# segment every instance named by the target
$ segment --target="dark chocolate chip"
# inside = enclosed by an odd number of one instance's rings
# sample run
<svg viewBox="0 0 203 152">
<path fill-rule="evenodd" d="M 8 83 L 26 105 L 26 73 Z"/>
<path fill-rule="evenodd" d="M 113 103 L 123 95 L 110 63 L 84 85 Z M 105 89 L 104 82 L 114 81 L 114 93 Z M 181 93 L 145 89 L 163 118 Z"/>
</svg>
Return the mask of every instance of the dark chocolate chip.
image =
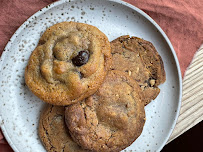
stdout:
<svg viewBox="0 0 203 152">
<path fill-rule="evenodd" d="M 87 63 L 89 59 L 89 51 L 87 50 L 83 50 L 79 52 L 78 55 L 73 58 L 72 59 L 73 64 L 77 66 L 81 66 Z"/>
<path fill-rule="evenodd" d="M 38 44 L 38 45 L 42 45 L 46 43 L 46 41 L 44 40 L 40 40 Z"/>
</svg>

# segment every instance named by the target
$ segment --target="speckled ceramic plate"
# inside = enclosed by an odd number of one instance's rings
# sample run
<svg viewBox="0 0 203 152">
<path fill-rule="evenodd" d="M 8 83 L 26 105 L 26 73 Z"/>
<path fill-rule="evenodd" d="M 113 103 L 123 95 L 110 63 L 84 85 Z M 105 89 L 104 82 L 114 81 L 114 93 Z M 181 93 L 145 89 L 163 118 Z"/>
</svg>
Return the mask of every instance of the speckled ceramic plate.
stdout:
<svg viewBox="0 0 203 152">
<path fill-rule="evenodd" d="M 154 44 L 163 60 L 166 72 L 166 82 L 160 86 L 161 92 L 158 97 L 145 108 L 147 120 L 141 135 L 133 144 L 124 151 L 160 151 L 167 141 L 174 128 L 179 112 L 181 101 L 181 76 L 178 61 L 170 41 L 158 25 L 147 15 L 137 8 L 125 2 L 113 0 L 75 0 L 71 1 L 59 1 L 52 4 L 41 10 L 28 19 L 15 33 L 7 45 L 2 55 L 0 62 L 0 122 L 2 130 L 7 140 L 15 152 L 43 152 L 45 151 L 39 139 L 37 130 L 40 112 L 44 103 L 30 92 L 26 86 L 24 80 L 24 70 L 31 53 L 36 46 L 40 37 L 47 27 L 59 22 L 66 21 L 74 21 L 86 23 L 96 26 L 107 35 L 110 41 L 122 35 L 128 34 L 132 36 L 137 36 L 150 41 Z"/>
</svg>

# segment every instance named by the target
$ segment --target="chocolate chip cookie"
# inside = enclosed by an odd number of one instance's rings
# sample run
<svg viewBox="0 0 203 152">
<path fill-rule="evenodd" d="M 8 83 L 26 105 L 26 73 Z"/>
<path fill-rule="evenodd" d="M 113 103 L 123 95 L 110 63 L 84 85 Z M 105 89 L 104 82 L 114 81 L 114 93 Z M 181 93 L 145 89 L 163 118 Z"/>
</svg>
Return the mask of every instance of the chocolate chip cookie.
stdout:
<svg viewBox="0 0 203 152">
<path fill-rule="evenodd" d="M 162 83 L 164 83 L 166 78 L 163 63 L 161 58 L 152 43 L 142 39 L 135 37 L 131 37 L 127 36 L 122 36 L 116 39 L 111 42 L 112 54 L 112 58 L 113 60 L 112 65 L 112 69 L 119 70 L 125 72 L 135 80 L 137 81 L 141 88 L 144 94 L 145 98 L 145 105 L 147 105 L 151 100 L 156 98 L 159 94 L 160 90 L 157 86 Z"/>
<path fill-rule="evenodd" d="M 87 98 L 80 103 L 77 103 L 66 107 L 65 112 L 65 119 L 71 135 L 74 141 L 79 145 L 85 149 L 101 152 L 116 152 L 126 148 L 134 142 L 140 135 L 143 129 L 145 121 L 145 116 L 144 105 L 142 99 L 143 98 L 141 89 L 135 80 L 131 79 L 126 73 L 119 71 L 113 70 L 108 73 L 104 82 L 97 92 L 91 96 Z"/>
<path fill-rule="evenodd" d="M 41 37 L 39 41 L 38 45 L 31 55 L 27 66 L 25 70 L 25 81 L 30 90 L 37 96 L 46 102 L 56 105 L 69 105 L 78 101 L 80 101 L 94 93 L 102 83 L 111 64 L 111 58 L 110 43 L 107 38 L 105 34 L 101 32 L 98 28 L 87 24 L 72 22 L 63 22 L 54 25 L 47 29 Z"/>
<path fill-rule="evenodd" d="M 46 106 L 41 114 L 39 125 L 39 135 L 42 142 L 44 146 L 48 152 L 63 152 L 61 151 L 68 152 L 87 152 L 87 150 L 84 150 L 73 141 L 68 131 L 68 129 L 65 124 L 64 116 L 65 110 L 64 112 L 64 107 L 60 106 L 46 105 Z"/>
</svg>

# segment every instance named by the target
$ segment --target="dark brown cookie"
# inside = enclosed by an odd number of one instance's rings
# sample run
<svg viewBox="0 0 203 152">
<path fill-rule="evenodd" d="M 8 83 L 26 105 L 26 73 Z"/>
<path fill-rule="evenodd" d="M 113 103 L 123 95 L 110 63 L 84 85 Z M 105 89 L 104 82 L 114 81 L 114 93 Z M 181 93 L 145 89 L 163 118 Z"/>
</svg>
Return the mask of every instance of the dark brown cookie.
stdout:
<svg viewBox="0 0 203 152">
<path fill-rule="evenodd" d="M 164 83 L 166 78 L 163 63 L 161 58 L 152 43 L 142 39 L 135 37 L 131 37 L 127 36 L 122 36 L 116 39 L 111 42 L 112 54 L 113 63 L 112 64 L 112 69 L 118 70 L 121 71 L 128 73 L 131 77 L 137 81 L 143 91 L 145 98 L 145 105 L 147 105 L 151 100 L 156 98 L 159 94 L 160 90 L 157 86 L 162 83 Z"/>
<path fill-rule="evenodd" d="M 64 107 L 59 106 L 47 105 L 41 115 L 39 123 L 39 135 L 44 146 L 48 152 L 63 152 L 61 151 L 68 152 L 86 152 L 88 151 L 84 150 L 73 141 L 68 131 L 68 129 L 65 124 L 64 117 Z"/>
<path fill-rule="evenodd" d="M 143 129 L 145 121 L 145 116 L 144 105 L 142 101 L 142 92 L 139 86 L 136 81 L 131 78 L 123 72 L 114 70 L 108 73 L 104 82 L 97 92 L 91 96 L 87 98 L 80 103 L 77 103 L 66 107 L 65 114 L 65 119 L 71 135 L 76 142 L 82 147 L 93 151 L 102 152 L 116 152 L 126 148 L 134 142 L 140 135 Z"/>
<path fill-rule="evenodd" d="M 93 26 L 87 24 L 72 22 L 63 22 L 54 25 L 47 29 L 40 39 L 38 45 L 31 55 L 27 66 L 25 72 L 25 81 L 30 90 L 37 96 L 46 102 L 56 105 L 69 105 L 76 102 L 80 101 L 94 93 L 102 83 L 111 64 L 111 58 L 110 43 L 104 33 L 103 33 L 97 28 Z"/>
</svg>

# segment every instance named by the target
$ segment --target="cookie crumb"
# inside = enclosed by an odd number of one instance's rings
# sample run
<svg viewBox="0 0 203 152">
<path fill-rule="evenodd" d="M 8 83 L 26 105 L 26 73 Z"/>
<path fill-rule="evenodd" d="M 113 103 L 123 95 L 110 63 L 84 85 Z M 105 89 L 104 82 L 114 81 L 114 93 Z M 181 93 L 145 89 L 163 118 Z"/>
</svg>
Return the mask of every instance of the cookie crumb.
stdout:
<svg viewBox="0 0 203 152">
<path fill-rule="evenodd" d="M 150 82 L 151 87 L 155 85 L 155 80 L 153 79 L 151 79 Z"/>
<path fill-rule="evenodd" d="M 130 77 L 132 73 L 132 72 L 129 70 L 128 73 Z"/>
<path fill-rule="evenodd" d="M 145 86 L 141 86 L 142 91 L 144 91 Z"/>
</svg>

